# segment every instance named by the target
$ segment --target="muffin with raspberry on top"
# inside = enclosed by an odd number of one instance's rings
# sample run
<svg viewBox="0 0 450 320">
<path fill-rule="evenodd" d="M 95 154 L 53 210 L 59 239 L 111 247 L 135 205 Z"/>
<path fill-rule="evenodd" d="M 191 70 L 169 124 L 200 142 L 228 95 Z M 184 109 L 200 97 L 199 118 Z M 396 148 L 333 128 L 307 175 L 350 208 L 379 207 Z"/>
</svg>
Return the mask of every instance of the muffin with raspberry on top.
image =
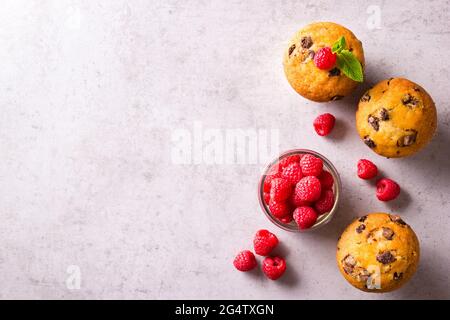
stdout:
<svg viewBox="0 0 450 320">
<path fill-rule="evenodd" d="M 308 25 L 297 32 L 290 42 L 285 52 L 283 61 L 285 74 L 288 81 L 295 91 L 307 99 L 319 102 L 338 100 L 351 93 L 363 79 L 364 55 L 362 44 L 350 30 L 338 24 L 330 22 L 316 22 Z"/>
</svg>

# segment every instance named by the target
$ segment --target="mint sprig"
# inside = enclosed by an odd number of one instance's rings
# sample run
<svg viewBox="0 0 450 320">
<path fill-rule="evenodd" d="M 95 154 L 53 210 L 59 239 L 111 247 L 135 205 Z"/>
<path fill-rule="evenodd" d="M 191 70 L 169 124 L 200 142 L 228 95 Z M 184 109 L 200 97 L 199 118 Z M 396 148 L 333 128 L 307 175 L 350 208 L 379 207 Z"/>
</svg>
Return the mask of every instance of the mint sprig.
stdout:
<svg viewBox="0 0 450 320">
<path fill-rule="evenodd" d="M 338 39 L 339 40 L 335 42 L 332 47 L 332 52 L 338 54 L 344 49 L 346 48 L 346 42 L 344 37 L 342 36 Z"/>
<path fill-rule="evenodd" d="M 344 37 L 342 36 L 333 44 L 332 48 L 332 52 L 336 54 L 337 58 L 337 66 L 341 71 L 345 75 L 349 78 L 355 81 L 359 82 L 363 82 L 363 72 L 361 64 L 354 54 L 350 51 L 346 49 L 346 42 Z"/>
</svg>

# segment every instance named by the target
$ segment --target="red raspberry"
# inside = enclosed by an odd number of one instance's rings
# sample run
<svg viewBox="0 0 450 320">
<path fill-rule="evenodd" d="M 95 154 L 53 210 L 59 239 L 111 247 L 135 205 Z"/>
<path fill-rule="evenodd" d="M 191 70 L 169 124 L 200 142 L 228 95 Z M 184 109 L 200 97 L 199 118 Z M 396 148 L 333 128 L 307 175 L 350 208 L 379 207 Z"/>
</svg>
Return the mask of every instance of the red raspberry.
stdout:
<svg viewBox="0 0 450 320">
<path fill-rule="evenodd" d="M 292 155 L 283 158 L 279 161 L 279 165 L 281 169 L 285 168 L 287 166 L 292 163 L 297 162 L 297 164 L 300 160 L 300 155 Z"/>
<path fill-rule="evenodd" d="M 285 224 L 289 224 L 293 219 L 293 218 L 292 214 L 289 214 L 281 218 L 277 218 L 279 221 Z"/>
<path fill-rule="evenodd" d="M 270 193 L 268 192 L 264 192 L 263 196 L 264 202 L 267 206 L 268 205 L 270 201 Z"/>
<path fill-rule="evenodd" d="M 334 195 L 333 191 L 328 189 L 323 191 L 321 197 L 315 202 L 314 207 L 319 215 L 323 214 L 330 211 L 333 207 L 334 203 Z"/>
<path fill-rule="evenodd" d="M 294 197 L 299 201 L 306 201 L 313 202 L 319 199 L 321 192 L 321 186 L 320 182 L 317 177 L 312 176 L 308 176 L 301 179 L 297 184 L 294 191 L 295 195 Z"/>
<path fill-rule="evenodd" d="M 269 255 L 272 250 L 277 246 L 279 242 L 277 236 L 267 230 L 258 230 L 253 241 L 255 253 L 262 256 L 266 256 Z"/>
<path fill-rule="evenodd" d="M 271 186 L 271 181 L 276 178 L 280 178 L 281 176 L 281 172 L 280 168 L 278 164 L 275 164 L 269 169 L 264 180 L 263 188 L 264 192 L 270 192 Z"/>
<path fill-rule="evenodd" d="M 254 255 L 251 251 L 247 250 L 245 250 L 238 253 L 233 262 L 234 265 L 237 270 L 242 271 L 248 271 L 253 269 L 257 264 L 256 259 Z"/>
<path fill-rule="evenodd" d="M 292 186 L 290 182 L 286 179 L 280 178 L 274 178 L 271 183 L 270 196 L 271 200 L 277 201 L 279 202 L 288 199 L 292 192 Z"/>
<path fill-rule="evenodd" d="M 294 162 L 286 166 L 282 171 L 282 172 L 281 176 L 287 180 L 292 184 L 294 185 L 299 182 L 299 180 L 303 177 L 301 168 L 299 162 Z"/>
<path fill-rule="evenodd" d="M 301 169 L 304 176 L 318 176 L 322 173 L 323 169 L 323 162 L 321 159 L 314 156 L 310 154 L 305 154 L 302 158 L 300 162 Z"/>
<path fill-rule="evenodd" d="M 294 189 L 294 192 L 293 192 L 288 200 L 288 201 L 294 208 L 302 206 L 309 206 L 310 204 L 310 202 L 302 200 L 299 197 L 295 191 Z"/>
<path fill-rule="evenodd" d="M 329 47 L 325 47 L 320 49 L 315 53 L 314 58 L 314 62 L 317 68 L 318 68 L 323 70 L 330 69 L 335 65 L 336 61 L 336 54 L 332 53 L 331 48 Z"/>
<path fill-rule="evenodd" d="M 325 136 L 329 134 L 332 130 L 335 124 L 335 118 L 332 114 L 328 113 L 327 113 L 320 115 L 314 120 L 313 124 L 314 128 L 318 135 L 323 136 Z"/>
<path fill-rule="evenodd" d="M 332 189 L 332 188 L 334 184 L 334 179 L 330 172 L 326 171 L 323 171 L 318 177 L 321 183 L 322 189 Z"/>
<path fill-rule="evenodd" d="M 314 225 L 317 220 L 318 216 L 316 212 L 313 208 L 305 206 L 306 207 L 299 207 L 294 210 L 293 214 L 293 218 L 296 222 L 298 225 L 299 229 L 307 229 Z"/>
<path fill-rule="evenodd" d="M 357 174 L 361 179 L 365 179 L 366 180 L 374 178 L 378 174 L 378 170 L 376 165 L 370 161 L 366 159 L 360 159 L 357 164 Z"/>
<path fill-rule="evenodd" d="M 284 259 L 280 257 L 266 257 L 263 261 L 262 269 L 264 273 L 267 277 L 268 278 L 272 280 L 276 280 L 281 277 L 284 273 L 286 269 L 286 263 Z"/>
<path fill-rule="evenodd" d="M 286 216 L 291 213 L 291 208 L 286 202 L 282 202 L 270 201 L 269 206 L 269 210 L 271 214 L 277 218 L 281 218 Z"/>
<path fill-rule="evenodd" d="M 381 178 L 383 179 L 378 180 L 376 184 L 376 195 L 379 200 L 384 201 L 389 201 L 395 199 L 400 193 L 400 186 L 394 181 L 390 179 L 386 178 Z"/>
</svg>

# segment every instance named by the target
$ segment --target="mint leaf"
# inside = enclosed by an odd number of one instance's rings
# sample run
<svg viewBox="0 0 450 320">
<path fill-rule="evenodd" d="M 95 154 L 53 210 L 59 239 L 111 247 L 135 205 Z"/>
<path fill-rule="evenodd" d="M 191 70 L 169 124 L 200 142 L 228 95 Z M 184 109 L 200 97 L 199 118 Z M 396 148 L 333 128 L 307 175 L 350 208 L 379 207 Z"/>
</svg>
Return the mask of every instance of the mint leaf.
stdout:
<svg viewBox="0 0 450 320">
<path fill-rule="evenodd" d="M 363 72 L 361 64 L 354 54 L 348 50 L 344 49 L 337 55 L 337 65 L 340 70 L 349 78 L 355 81 L 359 82 L 363 82 Z"/>
<path fill-rule="evenodd" d="M 345 37 L 341 36 L 333 45 L 332 48 L 332 52 L 335 53 L 339 54 L 340 52 L 346 48 L 346 44 Z"/>
</svg>

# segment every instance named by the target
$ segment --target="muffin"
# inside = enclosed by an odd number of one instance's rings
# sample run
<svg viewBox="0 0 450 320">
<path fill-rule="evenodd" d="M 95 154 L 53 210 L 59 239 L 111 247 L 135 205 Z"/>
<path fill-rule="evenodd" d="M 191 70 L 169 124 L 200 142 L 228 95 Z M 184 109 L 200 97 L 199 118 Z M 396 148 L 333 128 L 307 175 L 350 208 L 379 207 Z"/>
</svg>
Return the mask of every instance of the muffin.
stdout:
<svg viewBox="0 0 450 320">
<path fill-rule="evenodd" d="M 368 91 L 361 97 L 356 114 L 356 124 L 359 135 L 367 146 L 377 153 L 388 158 L 395 157 L 404 157 L 415 153 L 426 145 L 434 135 L 437 125 L 437 114 L 435 105 L 431 97 L 422 87 L 411 81 L 401 78 L 392 78 L 380 82 Z"/>
<path fill-rule="evenodd" d="M 336 67 L 326 70 L 322 70 L 316 67 L 314 60 L 315 53 L 320 49 L 326 47 L 332 47 L 334 43 L 342 37 L 345 37 L 346 47 L 364 67 L 364 55 L 361 41 L 358 40 L 352 32 L 339 24 L 328 22 L 316 22 L 308 25 L 297 32 L 290 42 L 285 52 L 283 62 L 285 74 L 289 83 L 299 94 L 308 99 L 319 102 L 324 102 L 332 100 L 337 100 L 351 93 L 356 87 L 358 82 L 351 79 L 345 75 Z"/>
<path fill-rule="evenodd" d="M 336 258 L 339 269 L 346 280 L 355 287 L 366 292 L 388 292 L 399 288 L 409 280 L 417 269 L 420 254 L 419 243 L 415 233 L 399 216 L 382 213 L 372 213 L 355 220 L 347 227 L 338 241 Z"/>
</svg>

